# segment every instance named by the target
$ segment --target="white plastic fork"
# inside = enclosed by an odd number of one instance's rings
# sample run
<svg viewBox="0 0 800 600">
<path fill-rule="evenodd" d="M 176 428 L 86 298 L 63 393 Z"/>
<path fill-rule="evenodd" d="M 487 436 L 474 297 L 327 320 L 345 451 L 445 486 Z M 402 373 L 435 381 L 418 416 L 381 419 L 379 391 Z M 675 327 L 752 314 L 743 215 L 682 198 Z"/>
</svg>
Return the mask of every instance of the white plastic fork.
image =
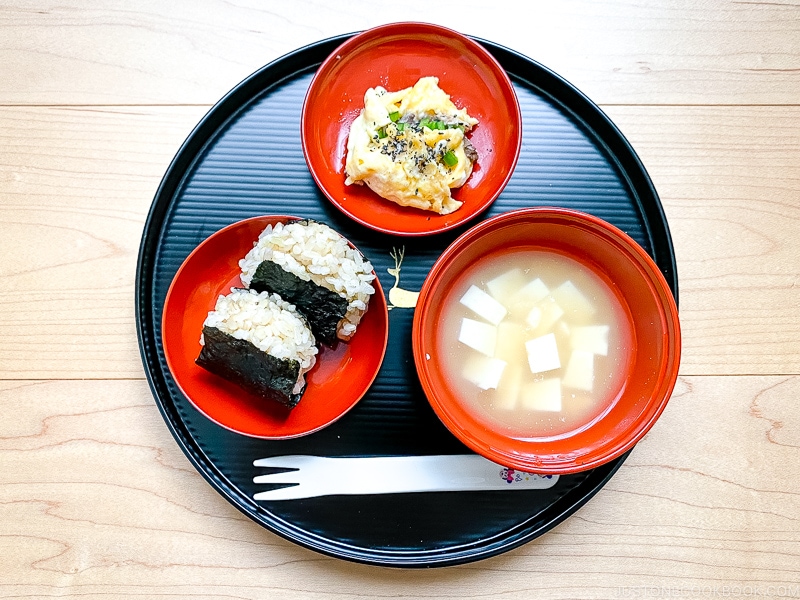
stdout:
<svg viewBox="0 0 800 600">
<path fill-rule="evenodd" d="M 354 495 L 445 491 L 546 489 L 555 485 L 559 475 L 549 476 L 537 475 L 502 467 L 477 455 L 441 455 L 343 458 L 302 455 L 294 455 L 257 459 L 253 464 L 257 467 L 288 469 L 293 471 L 255 476 L 253 482 L 257 484 L 296 484 L 292 486 L 256 493 L 253 500 L 287 500 L 332 495 Z"/>
</svg>

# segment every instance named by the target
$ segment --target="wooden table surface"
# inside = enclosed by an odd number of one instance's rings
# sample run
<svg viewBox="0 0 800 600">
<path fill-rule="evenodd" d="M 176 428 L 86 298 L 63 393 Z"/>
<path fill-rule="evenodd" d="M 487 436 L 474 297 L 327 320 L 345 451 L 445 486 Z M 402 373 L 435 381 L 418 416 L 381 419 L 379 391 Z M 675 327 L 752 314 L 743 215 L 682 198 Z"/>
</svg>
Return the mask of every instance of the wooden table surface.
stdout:
<svg viewBox="0 0 800 600">
<path fill-rule="evenodd" d="M 6 0 L 0 8 L 0 492 L 0 598 L 145 598 L 194 599 L 439 598 L 501 599 L 627 597 L 800 597 L 800 316 L 800 5 L 790 0 L 630 2 L 425 2 L 201 1 L 146 2 Z M 206 483 L 180 451 L 159 414 L 143 373 L 134 320 L 135 265 L 143 224 L 161 176 L 185 137 L 213 103 L 250 72 L 297 47 L 328 37 L 398 20 L 427 20 L 506 45 L 548 66 L 576 85 L 605 110 L 633 144 L 651 175 L 666 210 L 676 249 L 684 346 L 679 382 L 665 413 L 609 483 L 577 513 L 540 538 L 501 556 L 458 567 L 416 571 L 369 567 L 319 555 L 284 540 L 245 518 Z"/>
</svg>

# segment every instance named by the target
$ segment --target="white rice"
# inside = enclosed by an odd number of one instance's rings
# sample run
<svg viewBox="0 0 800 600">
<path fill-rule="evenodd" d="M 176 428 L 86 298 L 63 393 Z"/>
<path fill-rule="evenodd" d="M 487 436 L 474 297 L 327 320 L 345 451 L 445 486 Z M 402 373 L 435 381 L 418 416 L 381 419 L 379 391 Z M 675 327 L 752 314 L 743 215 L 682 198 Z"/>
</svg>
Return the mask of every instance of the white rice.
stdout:
<svg viewBox="0 0 800 600">
<path fill-rule="evenodd" d="M 297 313 L 295 307 L 281 299 L 277 294 L 259 293 L 252 290 L 233 289 L 229 295 L 219 297 L 214 310 L 209 313 L 203 325 L 213 327 L 235 338 L 248 341 L 261 350 L 277 358 L 297 360 L 300 364 L 300 372 L 293 393 L 299 393 L 305 385 L 304 374 L 314 366 L 318 352 L 315 339 L 305 320 Z M 200 344 L 205 344 L 201 336 Z"/>
<path fill-rule="evenodd" d="M 303 221 L 266 227 L 250 252 L 239 263 L 242 273 L 241 278 L 244 285 L 249 286 L 259 264 L 267 259 L 274 262 L 289 272 L 306 281 L 311 281 L 336 293 L 348 301 L 347 312 L 336 328 L 339 339 L 347 340 L 352 336 L 368 306 L 370 295 L 374 293 L 372 282 L 375 278 L 372 265 L 339 234 L 325 224 L 309 221 Z"/>
</svg>

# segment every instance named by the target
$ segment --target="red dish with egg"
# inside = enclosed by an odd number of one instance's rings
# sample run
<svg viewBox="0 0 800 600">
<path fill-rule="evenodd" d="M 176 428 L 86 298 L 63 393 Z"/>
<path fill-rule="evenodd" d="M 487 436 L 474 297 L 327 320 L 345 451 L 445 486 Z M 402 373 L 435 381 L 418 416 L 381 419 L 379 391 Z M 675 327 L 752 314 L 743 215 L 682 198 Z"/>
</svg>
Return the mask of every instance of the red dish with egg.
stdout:
<svg viewBox="0 0 800 600">
<path fill-rule="evenodd" d="M 522 138 L 522 119 L 518 100 L 509 76 L 495 58 L 478 42 L 451 29 L 428 23 L 402 22 L 375 27 L 352 37 L 342 44 L 320 65 L 309 87 L 302 110 L 301 137 L 304 156 L 310 172 L 322 192 L 334 206 L 354 221 L 380 232 L 402 236 L 423 236 L 450 230 L 475 218 L 495 201 L 510 179 L 519 158 Z M 422 77 L 434 77 L 458 108 L 464 109 L 479 122 L 467 135 L 479 156 L 463 186 L 452 190 L 452 197 L 464 204 L 458 210 L 445 214 L 400 205 L 380 197 L 366 185 L 346 185 L 345 165 L 350 128 L 364 107 L 365 91 L 378 85 L 394 92 L 412 86 Z"/>
</svg>

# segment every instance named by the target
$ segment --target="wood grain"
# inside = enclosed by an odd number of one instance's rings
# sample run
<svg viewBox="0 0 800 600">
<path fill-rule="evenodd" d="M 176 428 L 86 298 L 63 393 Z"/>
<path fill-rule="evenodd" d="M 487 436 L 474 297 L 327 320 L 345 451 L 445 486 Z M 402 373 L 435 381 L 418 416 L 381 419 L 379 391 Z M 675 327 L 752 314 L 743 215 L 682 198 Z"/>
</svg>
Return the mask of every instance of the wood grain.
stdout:
<svg viewBox="0 0 800 600">
<path fill-rule="evenodd" d="M 143 224 L 156 188 L 175 151 L 207 107 L 0 107 L 0 182 L 0 219 L 4 224 L 0 253 L 12 258 L 0 265 L 0 378 L 121 378 L 142 376 L 134 326 L 133 277 Z M 800 107 L 605 107 L 640 154 L 661 195 L 673 235 L 678 263 L 683 344 L 682 374 L 800 374 L 800 323 L 795 315 L 800 302 L 800 241 L 795 234 L 800 228 Z M 45 240 L 55 251 L 41 251 Z"/>
<path fill-rule="evenodd" d="M 761 374 L 800 373 L 800 321 L 796 316 L 800 303 L 800 175 L 800 109 L 796 107 L 606 107 L 610 115 L 621 128 L 641 156 L 664 203 L 676 250 L 680 292 L 680 315 L 684 334 L 682 368 L 686 374 Z"/>
<path fill-rule="evenodd" d="M 800 597 L 800 436 L 795 425 L 800 385 L 800 237 L 800 5 L 794 0 L 636 0 L 494 3 L 478 0 L 405 3 L 225 0 L 147 2 L 8 0 L 0 8 L 0 380 L 0 598 L 127 598 L 295 600 L 353 598 L 510 600 L 596 598 Z M 137 346 L 133 304 L 135 265 L 145 217 L 160 180 L 180 144 L 209 107 L 253 70 L 307 43 L 393 21 L 424 19 L 510 47 L 548 66 L 575 84 L 611 116 L 638 151 L 659 192 L 668 217 L 678 260 L 683 347 L 681 377 L 664 414 L 611 481 L 577 513 L 545 535 L 505 555 L 459 567 L 414 571 L 373 568 L 325 557 L 285 541 L 244 517 L 207 484 L 182 454 L 159 414 L 145 380 Z"/>
<path fill-rule="evenodd" d="M 428 2 L 413 0 L 383 8 L 364 0 L 322 3 L 306 0 L 276 5 L 249 0 L 242 2 L 180 0 L 168 3 L 122 3 L 105 0 L 92 3 L 12 0 L 0 8 L 0 64 L 4 64 L 4 76 L 0 80 L 0 104 L 210 104 L 259 67 L 307 43 L 393 21 L 424 19 L 505 45 L 548 66 L 578 86 L 597 102 L 624 104 L 796 104 L 800 93 L 800 4 L 788 1 L 716 1 L 673 0 L 662 2 L 610 1 L 537 2 L 493 5 L 479 0 Z"/>
<path fill-rule="evenodd" d="M 134 320 L 134 277 L 143 224 L 158 185 L 172 157 L 206 108 L 198 107 L 170 108 L 62 108 L 0 108 L 0 182 L 0 220 L 3 224 L 0 253 L 9 259 L 0 263 L 0 306 L 0 372 L 4 378 L 24 375 L 29 378 L 142 377 Z"/>
<path fill-rule="evenodd" d="M 545 535 L 508 554 L 460 567 L 410 572 L 356 565 L 322 556 L 282 540 L 238 513 L 193 470 L 170 436 L 143 381 L 7 381 L 0 383 L 0 408 L 5 417 L 0 427 L 0 553 L 0 597 L 205 598 L 442 598 L 468 589 L 470 598 L 609 598 L 649 587 L 690 590 L 692 586 L 750 585 L 763 587 L 796 584 L 800 575 L 800 464 L 795 460 L 800 438 L 793 424 L 800 387 L 800 377 L 738 377 L 683 377 L 662 418 L 604 489 L 575 515 Z"/>
</svg>

